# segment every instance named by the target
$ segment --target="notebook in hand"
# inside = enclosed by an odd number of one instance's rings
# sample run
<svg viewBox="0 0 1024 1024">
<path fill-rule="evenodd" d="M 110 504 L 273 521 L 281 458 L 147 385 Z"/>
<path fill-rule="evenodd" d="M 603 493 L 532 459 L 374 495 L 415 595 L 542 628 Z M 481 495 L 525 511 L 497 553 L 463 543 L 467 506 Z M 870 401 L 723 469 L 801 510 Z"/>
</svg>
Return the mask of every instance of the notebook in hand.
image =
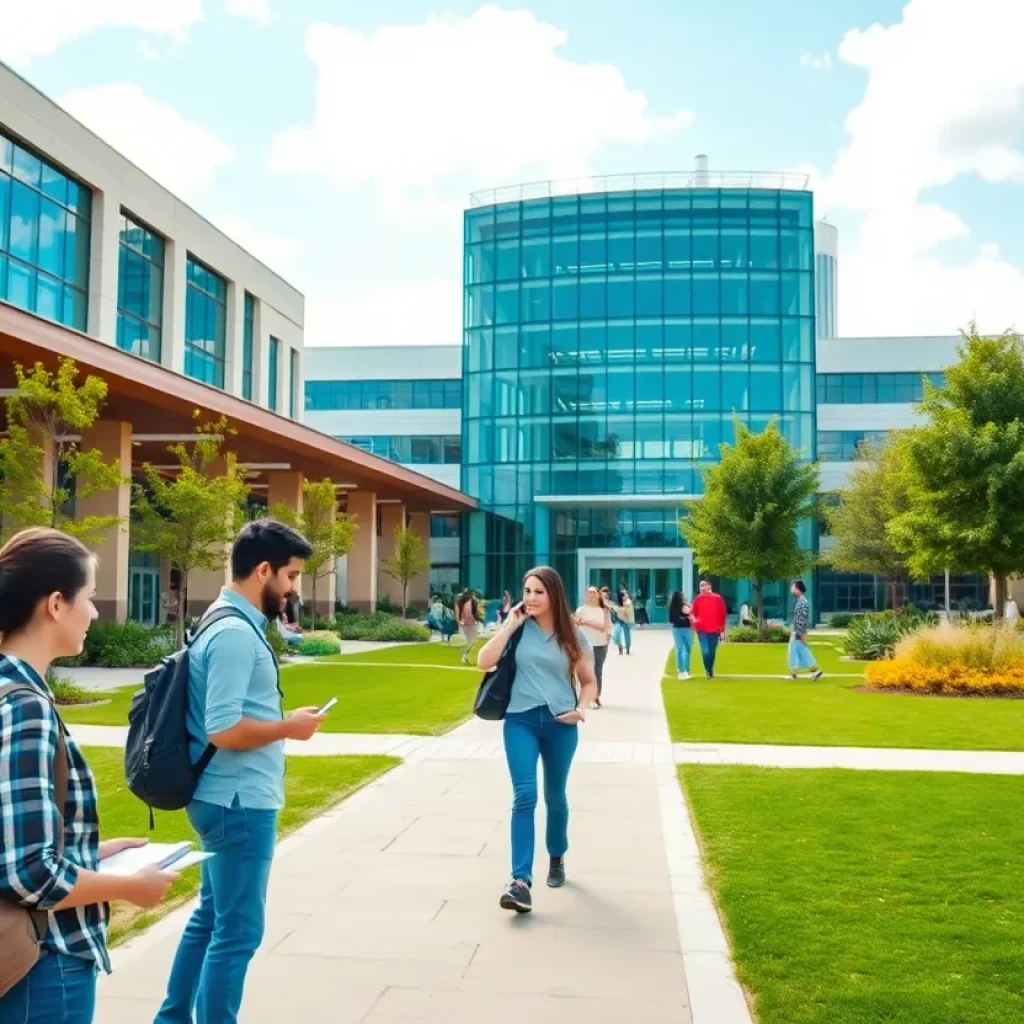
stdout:
<svg viewBox="0 0 1024 1024">
<path fill-rule="evenodd" d="M 193 841 L 186 841 L 175 843 L 149 843 L 145 846 L 123 850 L 100 861 L 98 872 L 121 876 L 131 875 L 147 867 L 152 867 L 177 872 L 210 858 L 213 854 L 195 850 Z"/>
</svg>

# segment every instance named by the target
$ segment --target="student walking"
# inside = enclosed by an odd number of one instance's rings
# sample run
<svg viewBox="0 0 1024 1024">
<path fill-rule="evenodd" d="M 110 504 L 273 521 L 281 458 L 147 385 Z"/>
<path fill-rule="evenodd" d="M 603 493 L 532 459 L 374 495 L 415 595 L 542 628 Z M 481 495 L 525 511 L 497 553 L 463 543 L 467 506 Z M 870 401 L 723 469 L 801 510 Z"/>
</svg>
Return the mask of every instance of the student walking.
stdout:
<svg viewBox="0 0 1024 1024">
<path fill-rule="evenodd" d="M 585 604 L 577 609 L 574 621 L 582 630 L 593 650 L 594 658 L 594 666 L 597 688 L 597 696 L 592 706 L 597 709 L 602 709 L 603 671 L 612 629 L 611 614 L 601 592 L 594 585 L 587 589 Z"/>
<path fill-rule="evenodd" d="M 465 645 L 461 659 L 464 664 L 468 664 L 472 647 L 476 642 L 479 636 L 479 624 L 477 614 L 476 598 L 472 592 L 467 589 L 461 593 L 456 603 L 456 615 L 465 638 Z"/>
<path fill-rule="evenodd" d="M 797 580 L 792 583 L 791 591 L 796 599 L 794 606 L 788 653 L 788 662 L 791 679 L 797 679 L 799 670 L 810 670 L 812 680 L 821 680 L 823 673 L 818 667 L 814 656 L 806 642 L 806 635 L 810 627 L 810 607 L 806 595 L 806 584 L 801 580 Z"/>
<path fill-rule="evenodd" d="M 618 603 L 610 606 L 616 617 L 613 633 L 613 640 L 617 646 L 619 655 L 623 654 L 624 648 L 626 656 L 631 653 L 631 634 L 635 619 L 635 612 L 633 602 L 627 589 L 624 587 L 619 590 Z"/>
<path fill-rule="evenodd" d="M 690 680 L 690 664 L 694 633 L 690 616 L 691 608 L 685 595 L 679 591 L 674 591 L 670 598 L 668 616 L 672 629 L 677 661 L 677 679 L 682 680 Z"/>
<path fill-rule="evenodd" d="M 100 840 L 95 780 L 80 748 L 61 722 L 45 677 L 54 658 L 80 655 L 88 628 L 95 617 L 95 557 L 78 541 L 53 529 L 29 529 L 16 534 L 0 550 L 0 774 L 3 783 L 0 804 L 0 906 L 0 1024 L 92 1024 L 95 1010 L 97 973 L 111 971 L 107 947 L 108 901 L 126 901 L 141 907 L 155 906 L 177 876 L 151 867 L 126 877 L 97 873 L 101 860 L 125 849 L 146 845 L 144 839 Z M 26 939 L 31 911 L 37 934 L 43 934 L 38 951 Z"/>
<path fill-rule="evenodd" d="M 718 644 L 724 638 L 727 622 L 727 612 L 724 601 L 720 595 L 714 592 L 710 580 L 704 579 L 699 584 L 700 592 L 692 604 L 690 614 L 691 623 L 696 632 L 706 677 L 713 678 Z"/>
<path fill-rule="evenodd" d="M 547 883 L 552 889 L 564 885 L 566 878 L 564 858 L 568 848 L 568 823 L 567 780 L 578 742 L 578 723 L 585 721 L 585 710 L 596 695 L 597 687 L 590 644 L 583 633 L 574 626 L 561 577 L 549 566 L 531 569 L 524 579 L 522 603 L 513 608 L 507 621 L 479 652 L 478 665 L 487 672 L 496 666 L 515 632 L 523 630 L 514 651 L 515 676 L 504 722 L 504 745 L 514 793 L 511 823 L 511 855 L 512 879 L 500 899 L 501 908 L 524 913 L 532 910 L 532 889 L 535 845 L 535 812 L 538 798 L 537 759 L 543 762 L 545 802 L 547 809 L 546 845 L 550 859 Z"/>
<path fill-rule="evenodd" d="M 299 577 L 312 548 L 300 534 L 280 522 L 264 519 L 248 523 L 237 536 L 231 555 L 232 582 L 208 610 L 231 609 L 234 613 L 207 627 L 189 649 L 190 680 L 187 719 L 194 763 L 209 743 L 218 749 L 200 779 L 186 813 L 205 850 L 217 855 L 203 863 L 199 904 L 185 928 L 171 971 L 166 998 L 155 1021 L 161 1024 L 233 1024 L 237 1021 L 248 964 L 263 939 L 266 898 L 279 814 L 284 805 L 284 740 L 309 740 L 324 721 L 315 708 L 302 708 L 284 717 L 276 660 L 264 636 L 268 621 L 279 614 L 287 597 L 297 589 Z"/>
<path fill-rule="evenodd" d="M 500 626 L 506 620 L 514 602 L 509 591 L 504 590 L 501 603 L 497 616 L 497 621 Z"/>
</svg>

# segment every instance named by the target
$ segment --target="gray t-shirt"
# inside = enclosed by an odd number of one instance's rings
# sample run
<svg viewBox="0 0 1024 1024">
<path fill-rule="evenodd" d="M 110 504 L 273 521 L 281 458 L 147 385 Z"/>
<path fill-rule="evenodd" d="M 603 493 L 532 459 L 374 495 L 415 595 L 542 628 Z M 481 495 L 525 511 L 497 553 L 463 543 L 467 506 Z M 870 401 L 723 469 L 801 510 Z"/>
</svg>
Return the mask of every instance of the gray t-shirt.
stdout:
<svg viewBox="0 0 1024 1024">
<path fill-rule="evenodd" d="M 508 713 L 521 713 L 539 706 L 547 706 L 552 714 L 556 716 L 573 710 L 576 706 L 576 695 L 570 680 L 568 656 L 561 650 L 554 634 L 548 634 L 531 618 L 522 625 L 523 635 L 515 652 L 516 664 L 516 675 L 512 690 Z M 590 642 L 577 630 L 583 657 L 591 661 L 593 657 Z"/>
</svg>

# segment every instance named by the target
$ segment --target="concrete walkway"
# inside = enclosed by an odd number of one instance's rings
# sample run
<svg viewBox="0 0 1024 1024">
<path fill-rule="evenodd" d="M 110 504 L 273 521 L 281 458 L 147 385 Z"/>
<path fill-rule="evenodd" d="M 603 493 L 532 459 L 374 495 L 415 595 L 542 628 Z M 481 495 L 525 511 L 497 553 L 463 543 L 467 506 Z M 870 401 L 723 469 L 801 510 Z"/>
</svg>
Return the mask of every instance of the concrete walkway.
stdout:
<svg viewBox="0 0 1024 1024">
<path fill-rule="evenodd" d="M 443 1022 L 450 1024 L 531 1020 L 556 1024 L 617 1022 L 692 1024 L 749 1024 L 750 1017 L 732 970 L 718 918 L 702 880 L 698 851 L 673 766 L 658 685 L 670 636 L 653 633 L 637 638 L 631 658 L 609 657 L 604 710 L 589 715 L 582 754 L 607 752 L 609 757 L 581 756 L 570 779 L 571 837 L 568 887 L 554 892 L 543 885 L 546 852 L 538 846 L 535 912 L 525 918 L 508 915 L 496 905 L 508 873 L 509 780 L 499 752 L 500 726 L 474 720 L 442 740 L 374 737 L 407 744 L 406 763 L 280 844 L 272 878 L 266 938 L 250 969 L 242 1022 Z M 188 913 L 178 911 L 114 955 L 115 975 L 101 980 L 98 1019 L 107 1024 L 137 1024 L 152 1019 L 161 997 L 177 941 Z"/>
</svg>

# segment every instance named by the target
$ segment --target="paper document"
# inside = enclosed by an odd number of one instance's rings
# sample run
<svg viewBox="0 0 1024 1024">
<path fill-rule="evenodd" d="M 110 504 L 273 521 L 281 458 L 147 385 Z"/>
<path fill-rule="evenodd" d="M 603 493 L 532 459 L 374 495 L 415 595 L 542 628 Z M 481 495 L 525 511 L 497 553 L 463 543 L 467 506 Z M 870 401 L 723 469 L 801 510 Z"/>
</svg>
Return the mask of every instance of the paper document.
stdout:
<svg viewBox="0 0 1024 1024">
<path fill-rule="evenodd" d="M 100 861 L 98 871 L 102 873 L 123 876 L 131 875 L 149 866 L 177 872 L 207 859 L 214 854 L 194 850 L 194 842 L 186 841 L 177 843 L 149 843 L 145 846 L 124 850 Z"/>
</svg>

